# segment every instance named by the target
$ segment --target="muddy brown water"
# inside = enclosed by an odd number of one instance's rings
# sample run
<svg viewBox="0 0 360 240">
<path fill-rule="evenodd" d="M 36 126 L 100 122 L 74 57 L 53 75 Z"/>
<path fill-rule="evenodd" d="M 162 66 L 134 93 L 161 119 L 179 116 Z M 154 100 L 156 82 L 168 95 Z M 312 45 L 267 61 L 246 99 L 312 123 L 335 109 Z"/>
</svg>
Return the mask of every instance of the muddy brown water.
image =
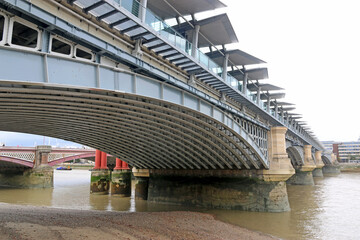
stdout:
<svg viewBox="0 0 360 240">
<path fill-rule="evenodd" d="M 330 176 L 315 179 L 315 186 L 287 186 L 291 211 L 283 213 L 265 213 L 228 210 L 213 210 L 194 208 L 172 205 L 151 203 L 146 201 L 136 200 L 132 197 L 127 198 L 105 195 L 90 195 L 89 191 L 90 185 L 90 172 L 85 170 L 59 171 L 55 170 L 54 175 L 54 189 L 0 189 L 0 202 L 15 204 L 20 204 L 40 206 L 49 206 L 57 208 L 92 210 L 141 212 L 148 211 L 198 211 L 213 214 L 219 220 L 250 229 L 270 234 L 285 239 L 360 239 L 360 173 L 343 173 L 337 176 Z"/>
</svg>

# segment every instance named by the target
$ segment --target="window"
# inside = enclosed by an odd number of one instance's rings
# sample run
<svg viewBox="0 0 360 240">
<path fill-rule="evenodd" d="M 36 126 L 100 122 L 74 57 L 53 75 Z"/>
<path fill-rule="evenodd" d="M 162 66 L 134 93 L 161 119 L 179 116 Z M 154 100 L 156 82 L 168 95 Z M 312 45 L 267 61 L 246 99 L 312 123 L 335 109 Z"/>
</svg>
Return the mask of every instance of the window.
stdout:
<svg viewBox="0 0 360 240">
<path fill-rule="evenodd" d="M 72 48 L 71 45 L 65 42 L 55 38 L 52 38 L 51 45 L 51 52 L 59 53 L 62 54 L 66 55 L 70 55 L 71 53 Z"/>
<path fill-rule="evenodd" d="M 89 51 L 84 50 L 77 47 L 76 50 L 75 56 L 79 58 L 87 59 L 88 60 L 92 60 L 93 58 L 93 54 Z"/>
<path fill-rule="evenodd" d="M 0 16 L 0 42 L 4 39 L 4 35 L 5 21 L 5 17 L 1 15 Z"/>
<path fill-rule="evenodd" d="M 37 47 L 38 39 L 39 32 L 38 31 L 23 24 L 19 22 L 14 21 L 13 24 L 13 28 L 11 42 L 12 44 L 30 48 L 35 48 Z"/>
</svg>

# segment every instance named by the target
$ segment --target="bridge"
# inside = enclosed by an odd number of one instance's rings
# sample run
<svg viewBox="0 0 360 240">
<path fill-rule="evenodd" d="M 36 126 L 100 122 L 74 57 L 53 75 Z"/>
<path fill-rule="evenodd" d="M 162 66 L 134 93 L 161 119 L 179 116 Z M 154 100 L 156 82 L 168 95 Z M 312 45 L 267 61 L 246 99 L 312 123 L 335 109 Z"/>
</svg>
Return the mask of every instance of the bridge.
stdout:
<svg viewBox="0 0 360 240">
<path fill-rule="evenodd" d="M 236 34 L 226 13 L 198 20 L 194 14 L 226 6 L 218 0 L 176 1 L 154 0 L 68 0 L 54 1 L 0 0 L 0 95 L 0 130 L 36 134 L 58 138 L 82 144 L 112 155 L 135 168 L 133 173 L 137 179 L 137 195 L 142 198 L 160 202 L 193 203 L 204 206 L 234 208 L 262 211 L 289 211 L 285 181 L 294 184 L 313 184 L 312 175 L 321 176 L 323 167 L 330 169 L 336 161 L 323 147 L 311 130 L 300 121 L 291 103 L 280 101 L 285 95 L 282 88 L 261 82 L 269 77 L 265 61 L 237 49 L 227 49 L 226 45 L 237 42 Z M 110 173 L 104 166 L 92 171 L 92 191 L 109 192 Z M 247 195 L 247 200 L 225 199 L 232 194 Z M 127 176 L 118 176 L 115 186 L 121 184 Z M 244 179 L 260 179 L 257 183 L 244 181 Z M 97 164 L 101 164 L 101 156 L 97 156 Z M 194 195 L 202 196 L 193 200 Z"/>
<path fill-rule="evenodd" d="M 3 146 L 5 147 L 0 147 L 0 172 L 9 171 L 23 171 L 26 169 L 33 168 L 37 165 L 43 164 L 47 164 L 50 166 L 54 166 L 61 163 L 78 159 L 95 159 L 95 149 L 62 148 L 51 148 L 51 146 L 25 147 L 7 147 Z M 45 148 L 47 153 L 47 162 L 41 162 L 46 159 L 40 159 L 40 154 L 44 152 Z"/>
</svg>

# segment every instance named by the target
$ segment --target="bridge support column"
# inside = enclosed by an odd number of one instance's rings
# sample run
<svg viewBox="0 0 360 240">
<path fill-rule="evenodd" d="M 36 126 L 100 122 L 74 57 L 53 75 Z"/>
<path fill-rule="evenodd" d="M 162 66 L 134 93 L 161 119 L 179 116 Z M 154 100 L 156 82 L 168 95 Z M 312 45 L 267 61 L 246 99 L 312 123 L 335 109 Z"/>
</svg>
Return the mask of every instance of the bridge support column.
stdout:
<svg viewBox="0 0 360 240">
<path fill-rule="evenodd" d="M 137 169 L 133 168 L 133 170 L 132 170 L 135 177 L 135 199 L 140 200 L 148 200 L 148 193 L 149 183 L 150 171 L 147 169 Z"/>
<path fill-rule="evenodd" d="M 127 197 L 131 196 L 131 172 L 126 162 L 120 160 L 120 159 L 116 158 L 116 166 L 113 171 L 111 175 L 111 180 L 110 191 L 112 195 L 118 195 L 122 197 Z"/>
<path fill-rule="evenodd" d="M 48 164 L 48 157 L 51 150 L 51 146 L 42 145 L 36 147 L 34 163 L 34 168 L 23 171 L 0 174 L 0 185 L 3 186 L 17 188 L 49 188 L 53 187 L 53 169 Z"/>
<path fill-rule="evenodd" d="M 91 174 L 90 193 L 95 194 L 107 194 L 109 193 L 110 185 L 111 172 L 108 170 L 107 165 L 107 155 L 105 152 L 101 152 L 100 157 L 100 165 L 99 163 L 95 163 L 95 168 L 93 169 L 92 170 Z M 96 157 L 100 154 L 96 154 L 95 159 L 96 162 Z M 96 168 L 99 167 L 100 166 L 100 170 Z"/>
<path fill-rule="evenodd" d="M 313 171 L 313 177 L 323 177 L 323 173 L 322 169 L 324 166 L 324 164 L 321 158 L 322 151 L 316 151 L 315 153 L 316 167 Z"/>
<path fill-rule="evenodd" d="M 329 175 L 339 174 L 341 173 L 339 164 L 338 163 L 336 155 L 333 153 L 331 153 L 331 164 L 328 164 L 324 166 L 322 170 L 324 175 Z"/>
<path fill-rule="evenodd" d="M 149 175 L 148 201 L 198 206 L 213 208 L 234 209 L 253 211 L 280 212 L 291 210 L 290 209 L 285 181 L 295 173 L 290 161 L 286 153 L 285 142 L 285 136 L 286 128 L 278 127 L 271 129 L 269 135 L 269 149 L 270 169 L 266 170 L 179 170 L 157 169 L 150 169 Z"/>
<path fill-rule="evenodd" d="M 296 185 L 314 185 L 313 175 L 312 172 L 316 167 L 316 166 L 313 159 L 312 158 L 311 150 L 312 146 L 310 145 L 305 145 L 304 148 L 304 165 L 300 166 L 297 170 L 296 168 L 296 174 L 290 178 L 287 182 L 287 184 Z"/>
</svg>

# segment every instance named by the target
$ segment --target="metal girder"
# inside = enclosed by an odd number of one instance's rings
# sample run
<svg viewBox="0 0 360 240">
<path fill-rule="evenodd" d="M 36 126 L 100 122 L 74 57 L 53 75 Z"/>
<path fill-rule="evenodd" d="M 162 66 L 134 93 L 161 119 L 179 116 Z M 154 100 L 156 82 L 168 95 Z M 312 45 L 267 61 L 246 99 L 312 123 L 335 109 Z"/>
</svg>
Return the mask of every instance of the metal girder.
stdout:
<svg viewBox="0 0 360 240">
<path fill-rule="evenodd" d="M 191 74 L 189 75 L 194 74 L 194 72 L 200 71 L 202 68 L 196 65 L 195 64 L 196 68 L 189 70 L 187 70 L 188 74 Z"/>
<path fill-rule="evenodd" d="M 181 67 L 182 66 L 190 63 L 194 63 L 190 60 L 182 62 L 179 63 L 176 63 L 176 65 Z"/>
<path fill-rule="evenodd" d="M 136 40 L 141 38 L 146 35 L 151 34 L 150 32 L 146 31 L 132 36 L 131 37 L 132 40 Z"/>
<path fill-rule="evenodd" d="M 97 20 L 100 21 L 105 18 L 115 14 L 119 12 L 115 9 L 111 11 L 102 15 L 97 17 Z"/>
<path fill-rule="evenodd" d="M 155 52 L 158 54 L 160 54 L 171 51 L 175 51 L 173 48 L 169 47 L 169 48 L 158 51 Z"/>
<path fill-rule="evenodd" d="M 142 28 L 142 27 L 138 25 L 134 25 L 134 26 L 121 30 L 121 33 L 124 34 L 133 30 L 140 28 Z"/>
<path fill-rule="evenodd" d="M 143 41 L 143 44 L 148 44 L 155 41 L 160 40 L 156 37 L 146 40 Z"/>
<path fill-rule="evenodd" d="M 130 21 L 130 19 L 126 17 L 120 20 L 118 20 L 114 22 L 109 24 L 109 27 L 112 28 L 117 25 L 119 25 L 128 21 Z"/>
<path fill-rule="evenodd" d="M 167 43 L 164 42 L 151 46 L 148 47 L 149 50 L 155 49 L 163 46 L 168 45 Z"/>
<path fill-rule="evenodd" d="M 205 82 L 205 80 L 214 79 L 216 78 L 212 76 L 206 76 L 208 77 L 200 78 L 199 77 L 200 80 Z"/>
<path fill-rule="evenodd" d="M 163 58 L 168 58 L 176 56 L 181 54 L 182 55 L 181 53 L 177 52 L 174 53 L 165 55 L 162 55 Z"/>
<path fill-rule="evenodd" d="M 190 68 L 199 67 L 196 65 L 192 65 L 188 66 L 182 67 L 183 70 L 192 69 Z"/>
<path fill-rule="evenodd" d="M 87 7 L 83 9 L 83 12 L 87 14 L 88 12 L 106 3 L 105 1 L 101 0 L 101 1 L 94 3 L 94 4 Z M 73 0 L 71 4 L 74 2 Z"/>
<path fill-rule="evenodd" d="M 183 59 L 187 59 L 187 57 L 183 55 L 181 57 L 175 58 L 170 60 L 170 62 L 176 62 Z"/>
</svg>

